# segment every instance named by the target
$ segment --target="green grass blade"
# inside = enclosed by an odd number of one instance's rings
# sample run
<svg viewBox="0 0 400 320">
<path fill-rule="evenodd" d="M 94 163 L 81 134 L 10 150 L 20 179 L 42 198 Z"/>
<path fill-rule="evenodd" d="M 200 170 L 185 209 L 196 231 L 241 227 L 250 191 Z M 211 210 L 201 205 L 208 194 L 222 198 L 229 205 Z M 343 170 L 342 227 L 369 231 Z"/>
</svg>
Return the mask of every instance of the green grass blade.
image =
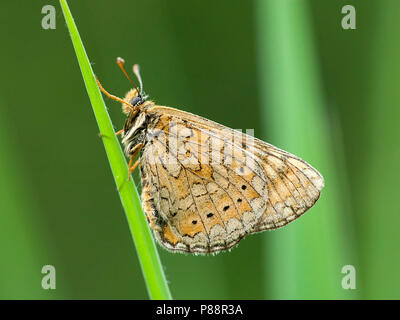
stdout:
<svg viewBox="0 0 400 320">
<path fill-rule="evenodd" d="M 86 87 L 100 131 L 103 137 L 103 141 L 116 184 L 119 189 L 120 198 L 124 208 L 132 235 L 135 243 L 149 295 L 151 299 L 171 299 L 171 295 L 165 277 L 155 244 L 142 210 L 136 187 L 132 181 L 127 182 L 128 174 L 128 169 L 126 161 L 116 136 L 109 116 L 99 89 L 96 83 L 94 75 L 83 45 L 81 41 L 80 36 L 66 1 L 60 0 L 61 7 L 70 33 L 79 64 Z"/>
<path fill-rule="evenodd" d="M 321 198 L 313 208 L 297 221 L 284 228 L 267 234 L 265 238 L 265 245 L 268 250 L 265 254 L 265 292 L 267 297 L 282 299 L 319 299 L 352 298 L 358 294 L 341 288 L 342 266 L 349 264 L 357 266 L 356 255 L 351 251 L 352 243 L 347 237 L 350 232 L 346 228 L 345 218 L 347 214 L 345 206 L 346 198 L 342 191 L 343 172 L 339 172 L 336 168 L 323 97 L 318 78 L 317 60 L 314 53 L 308 14 L 307 1 L 258 0 L 256 4 L 258 36 L 258 54 L 260 66 L 260 89 L 263 109 L 264 137 L 276 145 L 303 158 L 317 168 L 324 176 L 326 185 L 322 192 Z"/>
</svg>

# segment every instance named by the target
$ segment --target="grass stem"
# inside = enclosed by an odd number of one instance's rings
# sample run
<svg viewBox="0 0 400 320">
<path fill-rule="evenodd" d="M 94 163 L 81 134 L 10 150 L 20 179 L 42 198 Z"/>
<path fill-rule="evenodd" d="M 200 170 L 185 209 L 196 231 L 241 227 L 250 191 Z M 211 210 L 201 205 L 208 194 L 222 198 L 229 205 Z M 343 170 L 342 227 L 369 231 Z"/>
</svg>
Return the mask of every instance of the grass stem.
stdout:
<svg viewBox="0 0 400 320">
<path fill-rule="evenodd" d="M 120 199 L 124 208 L 136 248 L 149 295 L 151 299 L 171 299 L 171 295 L 167 283 L 161 263 L 154 241 L 142 210 L 140 201 L 137 190 L 132 180 L 127 181 L 128 175 L 128 167 L 119 143 L 99 89 L 95 80 L 95 77 L 75 23 L 66 1 L 60 0 L 61 7 L 68 27 L 85 84 L 92 106 L 103 140 L 104 144 L 116 185 L 119 190 Z"/>
</svg>

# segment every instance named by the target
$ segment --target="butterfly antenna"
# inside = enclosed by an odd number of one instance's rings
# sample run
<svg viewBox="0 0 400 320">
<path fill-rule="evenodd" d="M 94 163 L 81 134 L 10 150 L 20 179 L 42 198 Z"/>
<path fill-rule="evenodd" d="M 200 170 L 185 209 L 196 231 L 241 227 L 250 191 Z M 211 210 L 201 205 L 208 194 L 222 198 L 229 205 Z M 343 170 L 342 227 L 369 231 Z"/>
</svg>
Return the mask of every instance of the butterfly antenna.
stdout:
<svg viewBox="0 0 400 320">
<path fill-rule="evenodd" d="M 140 68 L 138 64 L 135 64 L 133 67 L 133 72 L 137 78 L 139 82 L 140 90 L 140 95 L 144 94 L 143 93 L 143 85 L 140 73 Z"/>
<path fill-rule="evenodd" d="M 107 96 L 112 99 L 127 105 L 132 111 L 135 111 L 135 107 L 129 103 L 118 97 L 107 92 L 102 86 L 97 77 L 95 77 L 97 83 L 101 91 Z"/>
<path fill-rule="evenodd" d="M 123 58 L 118 57 L 117 59 L 117 63 L 118 65 L 121 69 L 127 78 L 131 83 L 133 86 L 137 91 L 139 94 L 139 89 L 137 87 L 131 79 L 127 73 L 124 68 L 124 64 L 125 62 Z"/>
</svg>

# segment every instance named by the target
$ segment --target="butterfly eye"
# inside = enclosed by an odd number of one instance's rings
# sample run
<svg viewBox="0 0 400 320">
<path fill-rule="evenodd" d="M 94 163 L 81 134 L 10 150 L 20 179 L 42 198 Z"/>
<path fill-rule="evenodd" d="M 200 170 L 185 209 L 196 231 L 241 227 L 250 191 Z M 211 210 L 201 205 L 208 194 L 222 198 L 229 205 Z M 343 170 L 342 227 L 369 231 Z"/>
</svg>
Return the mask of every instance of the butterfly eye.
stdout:
<svg viewBox="0 0 400 320">
<path fill-rule="evenodd" d="M 142 98 L 139 96 L 131 100 L 130 104 L 134 106 L 135 106 L 139 103 L 137 102 L 140 102 Z"/>
</svg>

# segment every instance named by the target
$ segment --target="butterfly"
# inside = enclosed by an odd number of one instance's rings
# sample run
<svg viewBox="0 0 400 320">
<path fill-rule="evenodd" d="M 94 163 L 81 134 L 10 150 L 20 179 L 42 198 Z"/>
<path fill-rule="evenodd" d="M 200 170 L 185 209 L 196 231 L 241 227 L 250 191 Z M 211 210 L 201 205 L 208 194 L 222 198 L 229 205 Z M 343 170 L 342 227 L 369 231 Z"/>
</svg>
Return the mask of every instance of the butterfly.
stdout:
<svg viewBox="0 0 400 320">
<path fill-rule="evenodd" d="M 96 78 L 100 89 L 107 96 L 122 103 L 122 110 L 127 116 L 124 128 L 116 133 L 122 136 L 125 154 L 129 159 L 129 176 L 139 165 L 142 185 L 141 201 L 148 223 L 160 245 L 170 251 L 176 252 L 200 254 L 215 253 L 230 249 L 248 234 L 279 228 L 298 218 L 316 203 L 324 186 L 324 180 L 321 174 L 305 161 L 296 156 L 258 139 L 236 130 L 231 129 L 207 119 L 178 109 L 156 105 L 144 92 L 138 64 L 133 66 L 133 71 L 139 83 L 138 89 L 124 69 L 124 60 L 117 57 L 117 63 L 134 87 L 122 99 L 108 93 Z M 138 154 L 140 159 L 133 162 Z"/>
</svg>

